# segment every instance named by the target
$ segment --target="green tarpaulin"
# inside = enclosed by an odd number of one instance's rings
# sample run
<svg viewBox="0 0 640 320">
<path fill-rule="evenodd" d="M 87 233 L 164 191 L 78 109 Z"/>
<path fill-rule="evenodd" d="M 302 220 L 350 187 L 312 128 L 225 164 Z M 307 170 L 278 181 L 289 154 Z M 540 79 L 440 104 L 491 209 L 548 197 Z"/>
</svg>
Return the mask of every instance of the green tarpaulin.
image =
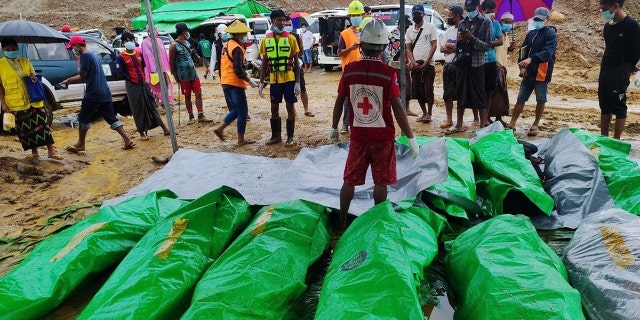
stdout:
<svg viewBox="0 0 640 320">
<path fill-rule="evenodd" d="M 424 277 L 424 269 L 430 265 L 438 250 L 438 237 L 444 226 L 446 219 L 425 207 L 412 206 L 414 199 L 399 203 L 396 208 L 391 202 L 386 201 L 370 209 L 352 223 L 340 239 L 335 248 L 331 263 L 323 284 L 315 319 L 423 319 L 418 288 Z"/>
<path fill-rule="evenodd" d="M 317 260 L 329 244 L 328 212 L 325 206 L 302 200 L 295 200 L 264 207 L 249 225 L 206 272 L 196 287 L 190 307 L 181 319 L 296 319 L 293 302 L 304 292 L 307 286 L 305 282 L 309 266 Z"/>
<path fill-rule="evenodd" d="M 244 229 L 251 216 L 248 204 L 238 192 L 228 187 L 222 187 L 202 196 L 158 223 L 144 236 L 119 265 L 77 319 L 178 319 L 187 308 L 196 284 L 213 259 L 218 257 L 239 229 Z"/>
<path fill-rule="evenodd" d="M 189 28 L 197 28 L 203 21 L 216 16 L 220 13 L 229 14 L 241 14 L 248 18 L 254 14 L 265 13 L 270 11 L 267 7 L 253 0 L 219 0 L 217 1 L 177 2 L 164 5 L 157 9 L 152 11 L 152 16 L 154 24 L 160 31 L 175 33 L 175 24 L 181 22 L 186 23 Z M 147 25 L 147 18 L 145 14 L 131 19 L 132 25 L 135 30 L 145 29 Z"/>
<path fill-rule="evenodd" d="M 569 285 L 566 270 L 560 258 L 539 237 L 528 217 L 521 215 L 505 215 L 497 216 L 469 229 L 457 237 L 444 261 L 448 283 L 457 295 L 457 307 L 454 319 L 494 320 L 499 319 L 526 319 L 530 320 L 567 319 L 577 320 L 584 319 L 579 292 Z"/>
<path fill-rule="evenodd" d="M 470 146 L 475 156 L 474 166 L 478 195 L 483 197 L 483 212 L 489 216 L 506 213 L 519 214 L 538 214 L 542 213 L 550 215 L 554 206 L 554 201 L 544 190 L 541 182 L 530 161 L 524 157 L 524 148 L 517 140 L 510 129 L 489 134 Z"/>
<path fill-rule="evenodd" d="M 188 201 L 177 200 L 175 194 L 167 190 L 163 190 L 131 198 L 117 205 L 103 207 L 97 213 L 67 229 L 41 242 L 24 261 L 0 280 L 0 319 L 39 319 L 57 306 L 90 275 L 117 265 L 155 223 L 181 207 L 187 205 Z"/>
<path fill-rule="evenodd" d="M 591 133 L 580 129 L 569 129 L 587 148 L 591 150 L 597 160 L 608 187 L 612 198 L 616 206 L 635 215 L 640 215 L 640 167 L 637 162 L 630 159 L 629 154 L 631 146 L 629 143 L 600 135 Z"/>
<path fill-rule="evenodd" d="M 148 1 L 150 2 L 151 11 L 155 10 L 167 4 L 167 0 L 152 0 Z M 141 11 L 140 9 L 140 14 L 144 16 L 146 14 L 145 11 L 145 6 L 144 1 L 140 1 L 140 5 Z"/>
</svg>

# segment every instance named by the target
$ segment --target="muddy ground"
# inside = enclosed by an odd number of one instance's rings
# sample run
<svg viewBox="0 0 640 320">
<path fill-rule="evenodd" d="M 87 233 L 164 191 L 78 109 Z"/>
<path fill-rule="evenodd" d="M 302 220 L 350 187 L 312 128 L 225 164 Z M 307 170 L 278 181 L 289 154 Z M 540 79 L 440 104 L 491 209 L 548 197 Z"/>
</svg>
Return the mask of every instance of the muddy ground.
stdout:
<svg viewBox="0 0 640 320">
<path fill-rule="evenodd" d="M 172 153 L 171 141 L 159 128 L 150 131 L 150 141 L 139 141 L 132 118 L 123 118 L 126 130 L 137 146 L 131 150 L 121 150 L 122 144 L 120 137 L 103 122 L 96 122 L 89 131 L 86 153 L 74 154 L 64 151 L 64 147 L 75 143 L 78 130 L 56 122 L 53 129 L 56 146 L 65 159 L 60 161 L 46 159 L 46 149 L 40 150 L 41 158 L 37 160 L 27 158 L 16 137 L 8 135 L 0 135 L 0 255 L 0 275 L 4 274 L 25 256 L 35 244 L 43 238 L 95 212 L 103 201 L 119 196 L 138 184 L 164 165 L 152 162 L 152 157 L 170 157 Z M 281 144 L 266 147 L 265 142 L 270 136 L 269 121 L 270 113 L 268 100 L 259 98 L 256 89 L 248 89 L 248 95 L 251 119 L 247 126 L 246 138 L 257 140 L 256 144 L 236 147 L 235 124 L 226 129 L 227 142 L 220 142 L 212 131 L 227 113 L 219 80 L 203 80 L 205 114 L 217 123 L 188 125 L 183 101 L 175 106 L 173 115 L 179 147 L 195 149 L 204 152 L 233 152 L 270 157 L 283 157 L 294 159 L 302 147 L 314 147 L 328 143 L 327 139 L 337 84 L 340 76 L 340 71 L 327 72 L 317 69 L 306 75 L 310 108 L 316 117 L 304 116 L 301 103 L 297 103 L 296 142 L 292 147 Z M 575 127 L 599 133 L 599 115 L 595 83 L 575 81 L 574 70 L 559 68 L 550 89 L 550 97 L 538 139 L 549 137 L 563 128 Z M 633 158 L 640 158 L 640 91 L 636 87 L 630 94 L 629 103 L 631 110 L 623 139 L 632 143 Z M 416 134 L 424 136 L 444 136 L 439 126 L 444 120 L 441 84 L 441 67 L 437 66 L 436 101 L 432 124 L 417 123 L 414 116 L 409 119 Z M 525 133 L 533 120 L 533 106 L 530 102 L 518 124 L 516 134 L 520 139 L 531 140 Z M 513 103 L 519 83 L 515 70 L 510 70 L 510 96 Z M 471 112 L 467 110 L 464 120 L 471 130 L 457 135 L 470 137 L 477 126 L 473 124 Z M 77 113 L 78 107 L 70 106 L 55 112 L 55 118 L 60 118 Z M 419 110 L 417 103 L 412 101 L 411 110 Z M 342 140 L 348 140 L 348 135 L 341 135 Z"/>
</svg>

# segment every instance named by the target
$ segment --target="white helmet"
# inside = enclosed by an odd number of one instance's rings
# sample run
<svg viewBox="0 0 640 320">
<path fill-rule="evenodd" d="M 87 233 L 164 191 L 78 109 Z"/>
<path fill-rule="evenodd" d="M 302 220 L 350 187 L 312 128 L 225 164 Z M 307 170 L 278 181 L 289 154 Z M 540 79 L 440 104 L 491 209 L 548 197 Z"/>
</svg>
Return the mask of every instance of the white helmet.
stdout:
<svg viewBox="0 0 640 320">
<path fill-rule="evenodd" d="M 385 23 L 378 19 L 374 19 L 369 22 L 363 27 L 360 38 L 361 42 L 361 45 L 364 49 L 381 50 L 381 45 L 387 45 L 389 41 L 387 28 Z"/>
</svg>

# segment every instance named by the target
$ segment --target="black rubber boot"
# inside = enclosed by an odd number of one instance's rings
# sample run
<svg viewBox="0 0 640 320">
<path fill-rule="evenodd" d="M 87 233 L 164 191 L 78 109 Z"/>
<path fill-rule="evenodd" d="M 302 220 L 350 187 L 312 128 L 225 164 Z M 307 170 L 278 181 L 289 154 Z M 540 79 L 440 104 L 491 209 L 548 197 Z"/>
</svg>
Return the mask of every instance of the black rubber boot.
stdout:
<svg viewBox="0 0 640 320">
<path fill-rule="evenodd" d="M 282 141 L 281 132 L 281 118 L 276 118 L 278 119 L 270 119 L 271 130 L 272 132 L 272 137 L 265 143 L 268 145 L 279 143 Z"/>
<path fill-rule="evenodd" d="M 286 124 L 287 138 L 286 144 L 291 144 L 293 143 L 293 139 L 295 126 L 295 120 L 286 120 Z"/>
</svg>

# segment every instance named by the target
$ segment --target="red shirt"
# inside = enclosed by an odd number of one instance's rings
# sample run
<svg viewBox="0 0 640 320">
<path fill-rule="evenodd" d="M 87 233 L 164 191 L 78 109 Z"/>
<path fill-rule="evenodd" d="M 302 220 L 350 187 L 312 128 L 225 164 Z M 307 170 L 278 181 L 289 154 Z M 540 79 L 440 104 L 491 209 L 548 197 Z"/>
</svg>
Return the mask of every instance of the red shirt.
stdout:
<svg viewBox="0 0 640 320">
<path fill-rule="evenodd" d="M 400 96 L 400 90 L 395 69 L 386 65 L 379 60 L 364 59 L 350 63 L 345 68 L 338 87 L 338 95 L 347 97 L 350 109 L 350 123 L 351 127 L 350 140 L 358 142 L 387 142 L 395 140 L 395 131 L 390 100 Z"/>
<path fill-rule="evenodd" d="M 140 52 L 136 50 L 132 54 L 125 51 L 122 51 L 116 60 L 118 72 L 124 74 L 125 78 L 130 81 L 134 83 L 139 84 L 145 82 L 144 74 L 143 69 L 145 65 Z"/>
</svg>

